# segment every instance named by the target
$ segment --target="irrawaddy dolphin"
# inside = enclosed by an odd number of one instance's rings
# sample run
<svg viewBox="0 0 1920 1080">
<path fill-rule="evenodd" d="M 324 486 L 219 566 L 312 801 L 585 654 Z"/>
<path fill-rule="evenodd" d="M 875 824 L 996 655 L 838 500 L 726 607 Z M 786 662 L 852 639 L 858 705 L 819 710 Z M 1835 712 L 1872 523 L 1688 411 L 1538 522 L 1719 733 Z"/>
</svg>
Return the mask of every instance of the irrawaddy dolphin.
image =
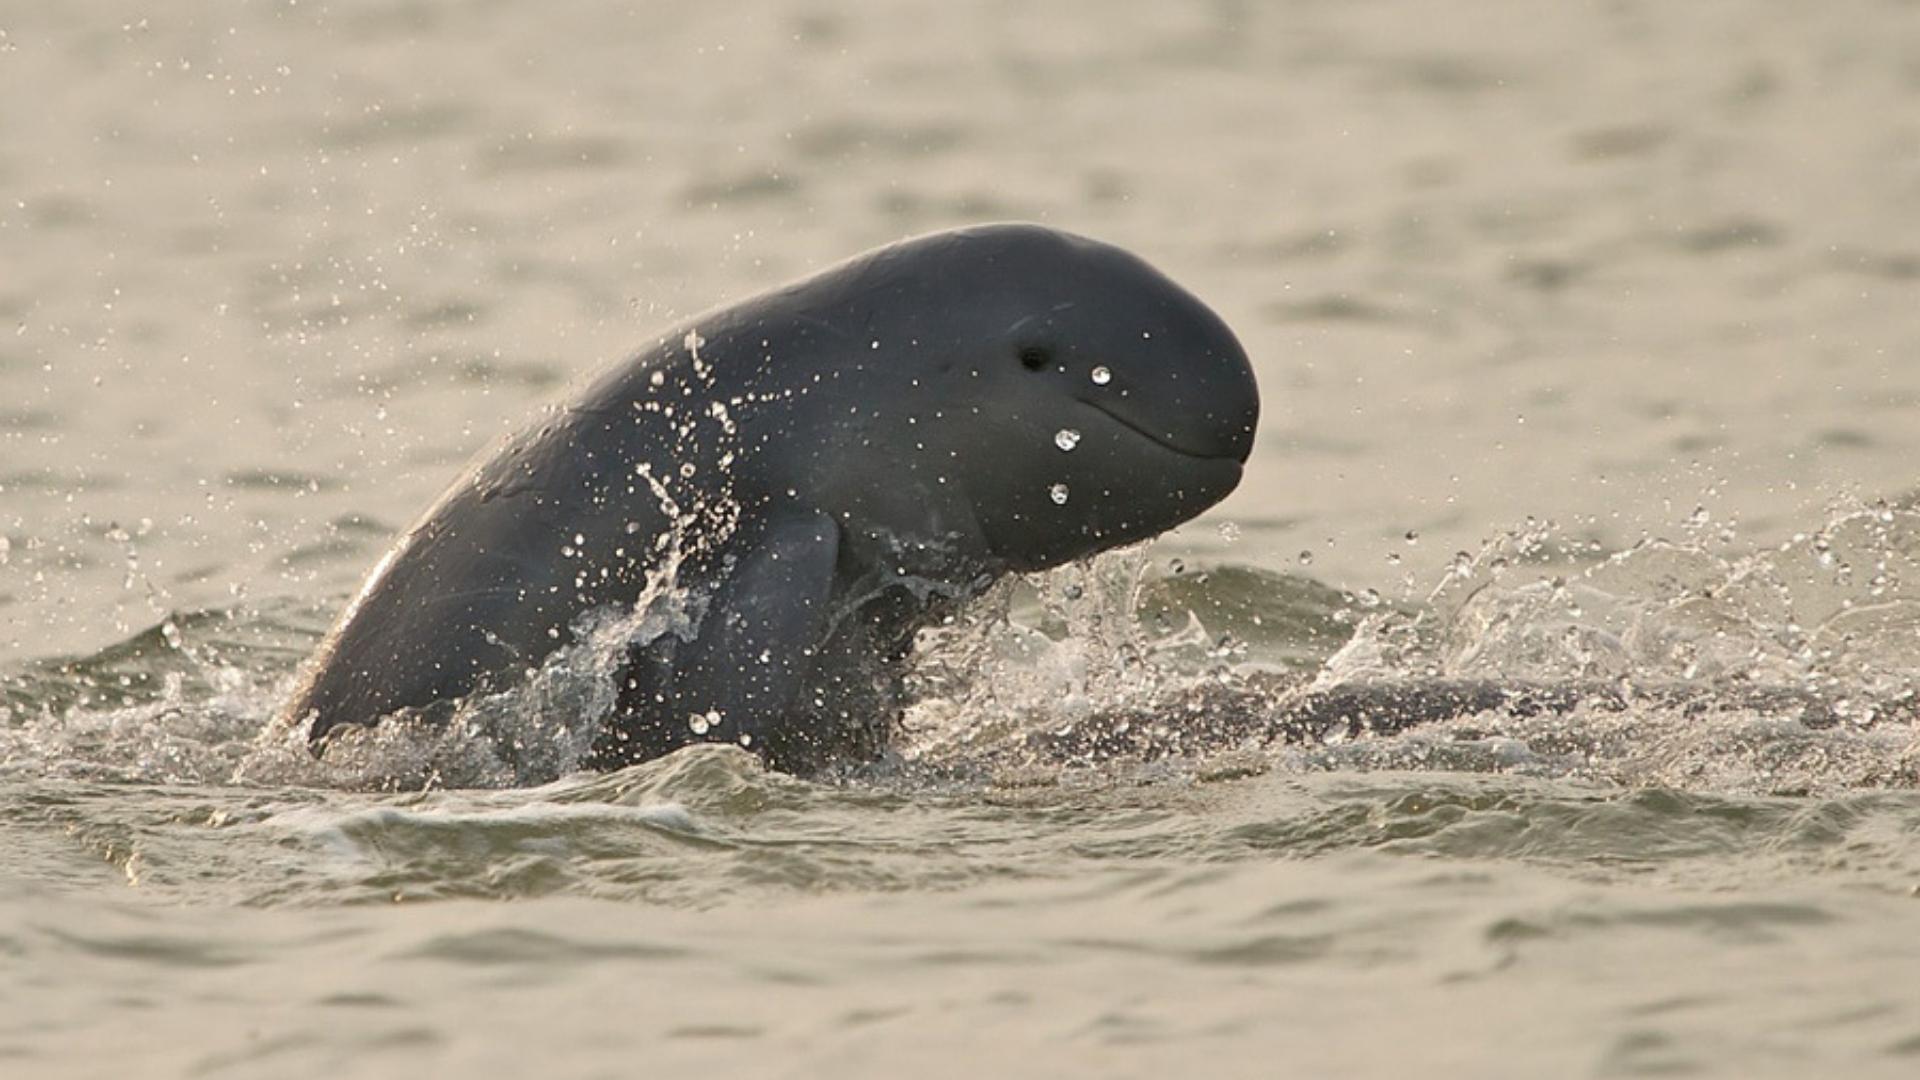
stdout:
<svg viewBox="0 0 1920 1080">
<path fill-rule="evenodd" d="M 744 745 L 777 768 L 803 771 L 880 754 L 898 708 L 899 669 L 916 632 L 1009 572 L 1037 571 L 1158 534 L 1195 516 L 1234 490 L 1252 448 L 1259 408 L 1255 378 L 1241 343 L 1213 310 L 1138 257 L 1107 244 L 1031 223 L 971 227 L 902 241 L 684 323 L 607 372 L 472 468 L 388 551 L 316 652 L 287 708 L 318 749 L 343 728 L 509 686 L 582 634 L 583 617 L 598 609 L 630 610 L 665 567 L 690 600 L 683 625 L 630 646 L 616 709 L 594 749 L 594 763 L 608 768 L 655 757 L 700 740 Z"/>
</svg>

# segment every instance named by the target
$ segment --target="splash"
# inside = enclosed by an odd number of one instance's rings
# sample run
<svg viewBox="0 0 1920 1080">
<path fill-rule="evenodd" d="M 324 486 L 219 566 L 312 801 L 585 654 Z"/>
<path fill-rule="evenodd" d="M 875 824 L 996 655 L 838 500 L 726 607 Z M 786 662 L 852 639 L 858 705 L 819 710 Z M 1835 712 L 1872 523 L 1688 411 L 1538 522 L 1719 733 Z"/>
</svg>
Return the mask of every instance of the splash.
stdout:
<svg viewBox="0 0 1920 1080">
<path fill-rule="evenodd" d="M 677 559 L 652 576 L 639 602 L 627 610 L 603 608 L 586 613 L 571 627 L 571 643 L 551 655 L 527 679 L 504 691 L 478 694 L 444 706 L 404 711 L 372 727 L 344 727 L 318 758 L 310 750 L 304 725 L 279 716 L 264 728 L 232 775 L 235 782 L 258 784 L 304 784 L 360 790 L 415 790 L 448 787 L 522 787 L 545 783 L 581 769 L 617 704 L 619 677 L 632 647 L 672 634 L 689 641 L 705 609 L 704 597 L 677 584 Z"/>
<path fill-rule="evenodd" d="M 1714 550 L 1722 541 L 1648 539 L 1623 552 L 1600 556 L 1556 543 L 1552 526 L 1540 523 L 1498 537 L 1473 556 L 1459 555 L 1422 606 L 1409 612 L 1389 611 L 1370 616 L 1320 673 L 1322 685 L 1394 675 L 1522 681 L 1616 682 L 1628 690 L 1687 684 L 1706 689 L 1746 685 L 1832 699 L 1840 713 L 1867 722 L 1876 703 L 1899 703 L 1915 696 L 1920 666 L 1920 512 L 1881 504 L 1837 511 L 1823 527 L 1764 551 Z"/>
<path fill-rule="evenodd" d="M 343 729 L 322 758 L 311 753 L 303 726 L 280 714 L 299 660 L 324 626 L 306 611 L 304 634 L 257 610 L 175 615 L 123 644 L 82 660 L 49 663 L 6 679 L 0 691 L 0 773 L 128 782 L 312 787 L 383 791 L 463 787 L 519 787 L 547 782 L 580 769 L 617 698 L 617 675 L 632 645 L 670 634 L 691 638 L 705 609 L 704 595 L 679 585 L 677 556 L 652 575 L 638 603 L 627 609 L 600 608 L 577 619 L 570 641 L 515 687 L 437 708 L 396 715 L 376 727 Z"/>
<path fill-rule="evenodd" d="M 1836 509 L 1820 527 L 1770 547 L 1743 549 L 1720 532 L 1650 540 L 1610 554 L 1534 521 L 1455 559 L 1422 601 L 1390 602 L 1369 591 L 1334 590 L 1303 574 L 1236 565 L 1196 566 L 1140 546 L 998 586 L 918 637 L 906 676 L 908 696 L 892 766 L 925 777 L 970 776 L 1055 784 L 1075 770 L 1149 769 L 1154 775 L 1376 769 L 1490 772 L 1727 792 L 1793 792 L 1914 785 L 1920 775 L 1920 508 L 1877 504 Z M 532 786 L 578 770 L 616 702 L 616 675 L 633 643 L 695 634 L 706 600 L 679 579 L 688 536 L 706 527 L 703 510 L 680 510 L 677 529 L 636 605 L 590 611 L 573 626 L 573 639 L 514 687 L 349 734 L 317 761 L 295 728 L 272 720 L 295 666 L 325 626 L 325 610 L 291 603 L 176 615 L 97 656 L 30 666 L 0 678 L 0 769 L 22 774 L 195 784 L 239 783 L 376 790 Z M 679 510 L 664 479 L 655 495 Z"/>
<path fill-rule="evenodd" d="M 1647 541 L 1611 554 L 1535 521 L 1456 557 L 1423 602 L 1391 605 L 1370 591 L 1337 594 L 1296 577 L 1226 567 L 1194 573 L 1154 568 L 1140 553 L 1098 560 L 1036 581 L 1028 603 L 1002 593 L 998 608 L 925 642 L 916 678 L 925 695 L 909 714 L 908 758 L 945 765 L 972 760 L 1015 772 L 1088 765 L 1181 762 L 1196 769 L 1403 769 L 1480 771 L 1710 790 L 1784 792 L 1913 785 L 1920 776 L 1920 511 L 1881 503 L 1835 510 L 1822 527 L 1765 550 L 1740 550 L 1726 531 Z"/>
<path fill-rule="evenodd" d="M 1294 757 L 1324 767 L 1475 768 L 1695 789 L 1792 793 L 1862 787 L 1910 786 L 1920 780 L 1920 605 L 1920 511 L 1881 503 L 1835 509 L 1821 527 L 1764 550 L 1740 550 L 1728 532 L 1708 532 L 1705 512 L 1694 513 L 1686 540 L 1648 539 L 1623 552 L 1599 556 L 1558 540 L 1552 527 L 1539 522 L 1498 538 L 1474 556 L 1458 558 L 1422 607 L 1370 616 L 1317 676 L 1313 690 L 1397 677 L 1573 688 L 1578 698 L 1565 711 L 1500 712 L 1454 718 L 1391 742 Z"/>
<path fill-rule="evenodd" d="M 1239 568 L 1188 573 L 1183 560 L 1172 559 L 1163 571 L 1152 562 L 1150 544 L 1100 554 L 1041 575 L 1002 582 L 949 623 L 921 632 L 906 683 L 914 702 L 905 715 L 903 755 L 913 761 L 947 763 L 971 755 L 997 758 L 1044 735 L 1070 733 L 1082 725 L 1143 725 L 1171 730 L 1186 721 L 1189 707 L 1224 687 L 1250 688 L 1263 670 L 1298 662 L 1282 652 L 1256 660 L 1248 642 L 1231 631 L 1211 631 L 1197 612 L 1206 609 L 1216 622 L 1274 629 L 1287 639 L 1326 630 L 1328 590 L 1293 591 L 1277 576 Z"/>
</svg>

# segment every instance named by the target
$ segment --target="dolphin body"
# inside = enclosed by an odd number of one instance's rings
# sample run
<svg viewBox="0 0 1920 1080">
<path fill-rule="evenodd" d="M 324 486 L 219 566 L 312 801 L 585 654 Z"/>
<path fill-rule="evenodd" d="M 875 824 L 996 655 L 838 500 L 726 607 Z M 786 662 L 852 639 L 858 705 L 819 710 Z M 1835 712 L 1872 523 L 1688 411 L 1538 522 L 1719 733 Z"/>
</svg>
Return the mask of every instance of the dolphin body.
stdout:
<svg viewBox="0 0 1920 1080">
<path fill-rule="evenodd" d="M 791 284 L 693 318 L 618 365 L 470 468 L 385 555 L 319 647 L 286 708 L 317 750 L 342 729 L 508 687 L 581 635 L 583 615 L 632 608 L 664 573 L 689 597 L 687 626 L 631 644 L 614 715 L 594 747 L 593 765 L 618 768 L 699 741 L 734 741 L 790 772 L 879 755 L 898 711 L 899 669 L 916 632 L 1007 573 L 1040 570 L 1158 534 L 1197 515 L 1235 489 L 1251 450 L 1260 406 L 1252 368 L 1236 337 L 1211 309 L 1142 260 L 1116 247 L 1041 226 L 1006 223 L 942 232 L 883 247 Z"/>
</svg>

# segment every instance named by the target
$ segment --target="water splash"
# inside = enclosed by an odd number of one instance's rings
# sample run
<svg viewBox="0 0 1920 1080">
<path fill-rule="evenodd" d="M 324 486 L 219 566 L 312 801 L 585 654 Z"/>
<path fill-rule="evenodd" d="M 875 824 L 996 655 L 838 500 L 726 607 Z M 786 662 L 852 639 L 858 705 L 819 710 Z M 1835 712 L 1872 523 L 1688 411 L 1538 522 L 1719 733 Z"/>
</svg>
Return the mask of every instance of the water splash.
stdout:
<svg viewBox="0 0 1920 1080">
<path fill-rule="evenodd" d="M 1153 724 L 1152 714 L 1169 708 L 1164 722 L 1178 726 L 1188 718 L 1184 703 L 1206 688 L 1233 684 L 1245 674 L 1299 668 L 1302 638 L 1338 642 L 1341 634 L 1329 631 L 1328 589 L 1292 587 L 1277 576 L 1235 567 L 1222 588 L 1205 573 L 1187 576 L 1160 573 L 1146 544 L 1100 555 L 1042 575 L 1002 583 L 949 624 L 922 632 L 908 680 L 915 702 L 905 718 L 905 756 L 910 760 L 951 765 L 968 757 L 999 758 L 1043 733 L 1068 731 L 1083 723 L 1110 723 L 1123 714 Z M 1247 643 L 1232 632 L 1210 631 L 1197 612 L 1203 609 L 1217 626 L 1233 623 L 1262 638 L 1262 656 L 1253 660 Z"/>
<path fill-rule="evenodd" d="M 1392 675 L 1515 680 L 1621 680 L 1644 687 L 1677 682 L 1773 687 L 1843 698 L 1898 700 L 1914 696 L 1920 666 L 1920 511 L 1880 505 L 1837 511 L 1823 527 L 1767 551 L 1714 550 L 1715 543 L 1650 539 L 1604 557 L 1559 540 L 1551 523 L 1535 523 L 1493 539 L 1476 556 L 1456 558 L 1421 607 L 1382 613 L 1366 620 L 1346 647 L 1327 662 L 1323 682 Z"/>
<path fill-rule="evenodd" d="M 1079 765 L 1192 771 L 1404 769 L 1482 771 L 1729 791 L 1796 791 L 1912 785 L 1920 774 L 1920 509 L 1877 505 L 1836 510 L 1819 528 L 1770 547 L 1742 550 L 1718 532 L 1603 552 L 1545 522 L 1531 522 L 1451 561 L 1423 602 L 1388 602 L 1370 590 L 1336 591 L 1300 573 L 1153 559 L 1147 546 L 1112 553 L 1035 577 L 1006 581 L 916 641 L 896 762 L 927 775 L 1034 775 L 1051 783 Z M 705 603 L 678 580 L 685 538 L 704 528 L 703 510 L 680 509 L 668 480 L 646 479 L 679 524 L 637 605 L 591 612 L 572 628 L 573 639 L 514 688 L 347 735 L 317 762 L 298 731 L 270 722 L 295 666 L 325 626 L 323 608 L 286 604 L 168 615 L 149 631 L 92 657 L 32 665 L 0 677 L 0 768 L 22 774 L 186 783 L 248 783 L 380 790 L 540 784 L 579 768 L 615 702 L 615 676 L 631 642 L 694 634 Z"/>
<path fill-rule="evenodd" d="M 1142 558 L 1099 560 L 1038 584 L 1038 604 L 1011 604 L 922 651 L 927 693 L 910 718 L 911 758 L 1048 771 L 1071 765 L 1178 761 L 1204 772 L 1224 759 L 1237 768 L 1467 770 L 1734 791 L 1784 792 L 1911 785 L 1920 777 L 1920 575 L 1920 511 L 1878 504 L 1837 510 L 1820 529 L 1769 549 L 1739 551 L 1724 532 L 1677 541 L 1651 539 L 1613 554 L 1534 521 L 1454 559 L 1423 603 L 1387 604 L 1371 591 L 1318 596 L 1283 574 L 1209 584 L 1234 568 L 1160 575 Z M 1271 618 L 1230 619 L 1228 602 L 1276 606 L 1286 588 L 1306 602 Z M 1194 588 L 1176 626 L 1148 598 L 1182 581 Z"/>
</svg>

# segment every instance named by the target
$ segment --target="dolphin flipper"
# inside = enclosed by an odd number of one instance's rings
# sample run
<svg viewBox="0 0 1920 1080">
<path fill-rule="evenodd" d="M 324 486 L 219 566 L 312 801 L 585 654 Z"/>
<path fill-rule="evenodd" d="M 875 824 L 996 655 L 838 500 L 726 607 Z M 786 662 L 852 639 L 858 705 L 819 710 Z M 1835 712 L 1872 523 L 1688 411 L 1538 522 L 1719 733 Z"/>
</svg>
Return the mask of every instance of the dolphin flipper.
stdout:
<svg viewBox="0 0 1920 1080">
<path fill-rule="evenodd" d="M 629 675 L 614 726 L 596 750 L 602 764 L 622 764 L 647 759 L 695 741 L 721 741 L 762 748 L 783 738 L 782 725 L 798 713 L 799 698 L 814 674 L 817 653 L 830 628 L 833 585 L 840 547 L 840 530 L 831 517 L 814 510 L 796 510 L 768 520 L 759 543 L 742 547 L 746 555 L 715 587 L 695 639 L 678 645 L 669 670 L 653 664 L 654 677 Z"/>
</svg>

